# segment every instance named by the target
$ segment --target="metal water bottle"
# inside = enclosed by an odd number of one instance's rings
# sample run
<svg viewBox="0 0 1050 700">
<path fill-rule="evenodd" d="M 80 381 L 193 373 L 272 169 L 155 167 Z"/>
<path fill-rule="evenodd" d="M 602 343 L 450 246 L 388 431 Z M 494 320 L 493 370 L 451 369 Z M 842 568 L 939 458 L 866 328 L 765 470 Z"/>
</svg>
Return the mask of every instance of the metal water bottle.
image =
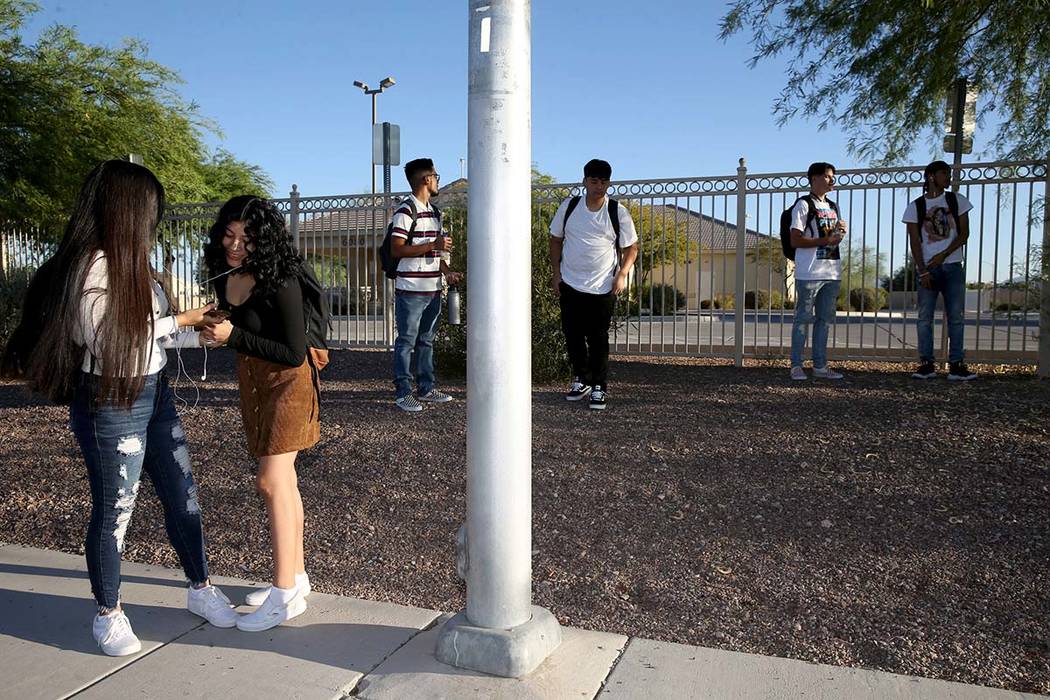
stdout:
<svg viewBox="0 0 1050 700">
<path fill-rule="evenodd" d="M 448 324 L 455 326 L 461 325 L 460 300 L 460 294 L 457 285 L 450 285 L 447 296 L 448 316 Z"/>
</svg>

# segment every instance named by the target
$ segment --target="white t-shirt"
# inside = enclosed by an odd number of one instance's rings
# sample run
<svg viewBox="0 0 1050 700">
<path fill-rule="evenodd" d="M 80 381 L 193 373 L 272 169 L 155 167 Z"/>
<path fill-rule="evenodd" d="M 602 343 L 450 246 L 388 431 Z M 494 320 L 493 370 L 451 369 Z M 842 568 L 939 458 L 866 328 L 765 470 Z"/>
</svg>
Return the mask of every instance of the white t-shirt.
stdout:
<svg viewBox="0 0 1050 700">
<path fill-rule="evenodd" d="M 107 308 L 108 270 L 104 254 L 100 250 L 95 255 L 88 269 L 80 304 L 79 323 L 73 334 L 76 344 L 86 346 L 81 370 L 101 375 L 100 353 L 97 346 L 99 329 Z M 151 281 L 153 321 L 149 343 L 150 353 L 145 373 L 149 375 L 160 371 L 167 364 L 166 348 L 199 346 L 199 334 L 192 330 L 180 331 L 175 316 L 170 313 L 170 303 L 157 281 Z M 149 323 L 148 317 L 142 322 Z"/>
<path fill-rule="evenodd" d="M 954 218 L 951 214 L 944 193 L 935 198 L 926 198 L 926 211 L 925 220 L 920 227 L 920 233 L 924 262 L 928 262 L 934 256 L 946 249 L 958 235 Z M 912 201 L 908 205 L 902 217 L 904 223 L 918 223 L 916 203 Z M 964 196 L 957 194 L 960 218 L 974 207 Z M 963 262 L 963 252 L 960 246 L 945 259 L 945 263 Z"/>
<path fill-rule="evenodd" d="M 841 280 L 841 264 L 839 246 L 820 246 L 818 247 L 800 247 L 795 249 L 795 262 L 794 275 L 796 280 Z M 817 212 L 810 225 L 806 227 L 806 222 L 809 215 L 809 203 L 804 199 L 800 199 L 792 209 L 791 228 L 802 231 L 804 237 L 811 238 L 823 237 L 837 226 L 838 217 L 834 209 L 825 201 L 821 201 L 813 197 Z"/>
<path fill-rule="evenodd" d="M 564 239 L 560 269 L 562 281 L 577 291 L 593 294 L 606 294 L 611 292 L 617 266 L 616 235 L 609 217 L 608 198 L 596 212 L 589 211 L 584 196 L 580 201 L 566 222 L 565 215 L 570 199 L 563 200 L 551 221 L 550 236 Z M 627 205 L 619 201 L 617 210 L 620 227 L 620 249 L 634 245 L 639 240 Z"/>
<path fill-rule="evenodd" d="M 428 296 L 433 296 L 442 290 L 442 275 L 440 268 L 443 253 L 435 250 L 420 256 L 399 258 L 395 288 L 398 292 Z M 413 195 L 408 195 L 414 202 L 417 213 L 416 224 L 409 241 L 409 232 L 412 223 L 411 210 L 408 197 L 400 203 L 394 214 L 391 236 L 405 240 L 406 245 L 420 245 L 436 240 L 442 228 L 439 215 L 430 204 L 424 205 Z"/>
</svg>

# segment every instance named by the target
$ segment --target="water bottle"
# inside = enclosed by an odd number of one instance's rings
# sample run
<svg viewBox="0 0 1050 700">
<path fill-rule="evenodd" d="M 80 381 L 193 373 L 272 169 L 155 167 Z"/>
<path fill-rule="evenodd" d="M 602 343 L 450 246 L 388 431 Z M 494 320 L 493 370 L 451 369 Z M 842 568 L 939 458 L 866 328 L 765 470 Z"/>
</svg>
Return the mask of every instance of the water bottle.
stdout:
<svg viewBox="0 0 1050 700">
<path fill-rule="evenodd" d="M 448 324 L 455 326 L 461 325 L 460 302 L 460 294 L 457 286 L 453 285 L 449 287 L 447 298 L 448 314 Z"/>
</svg>

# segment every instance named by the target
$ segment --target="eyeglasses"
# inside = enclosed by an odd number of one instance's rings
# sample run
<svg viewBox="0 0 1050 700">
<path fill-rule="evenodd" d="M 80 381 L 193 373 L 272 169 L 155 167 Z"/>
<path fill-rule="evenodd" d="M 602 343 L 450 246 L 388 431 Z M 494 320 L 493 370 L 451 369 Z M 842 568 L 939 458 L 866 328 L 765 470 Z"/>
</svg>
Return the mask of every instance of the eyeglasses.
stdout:
<svg viewBox="0 0 1050 700">
<path fill-rule="evenodd" d="M 433 177 L 437 183 L 440 181 L 440 175 L 436 173 L 431 173 L 426 176 L 427 177 Z"/>
</svg>

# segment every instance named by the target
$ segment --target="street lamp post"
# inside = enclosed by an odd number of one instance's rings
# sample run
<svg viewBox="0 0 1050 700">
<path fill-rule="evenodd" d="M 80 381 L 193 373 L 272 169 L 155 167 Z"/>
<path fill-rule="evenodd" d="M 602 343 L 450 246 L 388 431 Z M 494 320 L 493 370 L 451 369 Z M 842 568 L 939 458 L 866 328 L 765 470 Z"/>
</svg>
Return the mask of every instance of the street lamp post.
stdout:
<svg viewBox="0 0 1050 700">
<path fill-rule="evenodd" d="M 394 293 L 392 281 L 379 276 L 377 280 L 382 284 L 384 312 L 384 339 L 388 346 L 392 346 L 394 339 L 393 297 Z M 387 76 L 380 81 L 378 88 L 370 88 L 368 84 L 361 81 L 354 81 L 353 85 L 363 90 L 365 94 L 371 96 L 371 122 L 373 135 L 377 121 L 377 96 L 396 83 L 392 76 Z M 372 206 L 372 219 L 374 225 L 377 212 L 375 198 L 376 191 L 375 164 L 370 154 Z M 389 194 L 390 187 L 389 164 L 384 163 L 385 192 Z M 389 204 L 388 199 L 384 198 L 384 211 Z M 375 230 L 374 235 L 378 237 L 379 233 Z"/>
<path fill-rule="evenodd" d="M 372 99 L 371 110 L 371 123 L 373 128 L 377 122 L 377 95 L 383 92 L 388 88 L 394 86 L 396 81 L 393 77 L 389 76 L 380 81 L 378 88 L 370 88 L 368 84 L 360 81 L 354 81 L 353 85 L 363 90 L 366 95 L 370 95 Z M 371 191 L 373 195 L 376 193 L 375 164 L 371 164 Z"/>
</svg>

